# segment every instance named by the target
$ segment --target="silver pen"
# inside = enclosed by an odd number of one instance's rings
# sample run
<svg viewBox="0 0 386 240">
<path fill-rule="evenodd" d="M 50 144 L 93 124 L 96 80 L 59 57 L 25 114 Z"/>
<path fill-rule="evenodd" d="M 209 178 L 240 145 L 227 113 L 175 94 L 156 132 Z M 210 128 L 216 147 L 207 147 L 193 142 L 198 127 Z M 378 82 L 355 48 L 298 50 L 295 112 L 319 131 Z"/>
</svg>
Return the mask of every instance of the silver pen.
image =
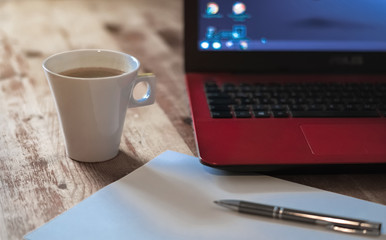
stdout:
<svg viewBox="0 0 386 240">
<path fill-rule="evenodd" d="M 256 203 L 237 200 L 219 200 L 213 202 L 219 205 L 241 213 L 246 213 L 273 218 L 293 221 L 323 226 L 332 230 L 346 233 L 350 233 L 374 236 L 379 236 L 381 231 L 381 223 L 365 221 L 365 220 L 347 218 L 310 212 L 287 208 Z"/>
</svg>

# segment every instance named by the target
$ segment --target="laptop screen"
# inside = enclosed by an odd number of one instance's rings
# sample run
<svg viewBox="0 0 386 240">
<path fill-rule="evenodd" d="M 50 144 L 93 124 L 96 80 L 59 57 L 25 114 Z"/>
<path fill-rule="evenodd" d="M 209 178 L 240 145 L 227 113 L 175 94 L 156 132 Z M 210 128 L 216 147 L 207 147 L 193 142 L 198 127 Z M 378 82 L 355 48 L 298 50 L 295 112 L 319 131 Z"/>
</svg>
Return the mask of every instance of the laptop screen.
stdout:
<svg viewBox="0 0 386 240">
<path fill-rule="evenodd" d="M 380 0 L 257 0 L 199 0 L 198 13 L 198 36 L 197 51 L 229 51 L 233 52 L 242 51 L 314 51 L 381 52 L 386 52 L 386 0 Z"/>
</svg>

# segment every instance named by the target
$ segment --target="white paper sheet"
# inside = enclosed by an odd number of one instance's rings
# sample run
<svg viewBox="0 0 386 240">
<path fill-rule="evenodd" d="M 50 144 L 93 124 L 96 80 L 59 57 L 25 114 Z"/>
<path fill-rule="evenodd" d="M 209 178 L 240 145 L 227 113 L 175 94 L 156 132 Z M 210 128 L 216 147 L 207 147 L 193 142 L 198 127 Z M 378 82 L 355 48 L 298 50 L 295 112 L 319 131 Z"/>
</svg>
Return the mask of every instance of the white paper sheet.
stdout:
<svg viewBox="0 0 386 240">
<path fill-rule="evenodd" d="M 97 192 L 74 207 L 24 237 L 28 240 L 91 239 L 95 240 L 136 239 L 197 239 L 201 240 L 210 239 L 262 239 L 266 240 L 277 239 L 305 239 L 309 240 L 344 239 L 362 239 L 362 236 L 333 232 L 316 226 L 273 219 L 234 212 L 213 204 L 213 200 L 226 199 L 239 199 L 286 207 L 337 215 L 354 218 L 366 219 L 386 224 L 386 206 L 365 201 L 305 186 L 263 175 L 227 175 L 222 172 L 201 165 L 197 158 L 174 152 L 168 150 L 140 168 Z M 371 239 L 386 239 L 383 235 Z M 385 225 L 381 232 L 385 235 Z"/>
</svg>

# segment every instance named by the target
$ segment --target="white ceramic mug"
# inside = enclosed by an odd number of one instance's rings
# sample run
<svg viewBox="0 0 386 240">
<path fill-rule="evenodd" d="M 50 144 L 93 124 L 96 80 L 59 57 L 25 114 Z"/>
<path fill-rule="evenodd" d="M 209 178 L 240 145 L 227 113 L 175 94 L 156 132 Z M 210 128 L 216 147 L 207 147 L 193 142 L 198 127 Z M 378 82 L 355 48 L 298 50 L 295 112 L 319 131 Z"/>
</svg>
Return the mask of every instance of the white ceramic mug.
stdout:
<svg viewBox="0 0 386 240">
<path fill-rule="evenodd" d="M 147 74 L 141 76 L 137 74 L 140 65 L 139 61 L 134 57 L 124 53 L 109 50 L 85 49 L 59 53 L 47 58 L 43 63 L 43 68 L 56 104 L 57 111 L 65 139 L 65 143 L 67 155 L 72 159 L 85 162 L 98 162 L 108 160 L 118 155 L 121 136 L 127 108 L 149 105 L 155 102 L 155 76 Z M 117 69 L 124 73 L 115 76 L 87 78 L 72 77 L 61 74 L 66 71 L 78 68 L 98 67 Z M 134 87 L 140 82 L 145 82 L 148 88 L 144 97 L 140 99 L 134 99 L 133 94 Z"/>
</svg>

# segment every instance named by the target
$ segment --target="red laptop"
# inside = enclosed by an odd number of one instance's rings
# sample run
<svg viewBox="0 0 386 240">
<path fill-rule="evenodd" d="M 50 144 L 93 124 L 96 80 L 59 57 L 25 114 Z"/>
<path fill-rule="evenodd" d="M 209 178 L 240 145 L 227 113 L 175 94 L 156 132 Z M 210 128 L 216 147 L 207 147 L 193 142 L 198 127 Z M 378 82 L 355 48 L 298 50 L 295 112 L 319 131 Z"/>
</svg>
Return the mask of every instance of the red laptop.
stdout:
<svg viewBox="0 0 386 240">
<path fill-rule="evenodd" d="M 385 166 L 386 156 L 386 2 L 382 0 L 324 0 L 320 1 L 310 0 L 283 1 L 278 0 L 185 0 L 185 60 L 186 80 L 199 156 L 203 164 L 229 170 L 254 170 L 261 171 L 305 167 L 312 167 Z"/>
</svg>

